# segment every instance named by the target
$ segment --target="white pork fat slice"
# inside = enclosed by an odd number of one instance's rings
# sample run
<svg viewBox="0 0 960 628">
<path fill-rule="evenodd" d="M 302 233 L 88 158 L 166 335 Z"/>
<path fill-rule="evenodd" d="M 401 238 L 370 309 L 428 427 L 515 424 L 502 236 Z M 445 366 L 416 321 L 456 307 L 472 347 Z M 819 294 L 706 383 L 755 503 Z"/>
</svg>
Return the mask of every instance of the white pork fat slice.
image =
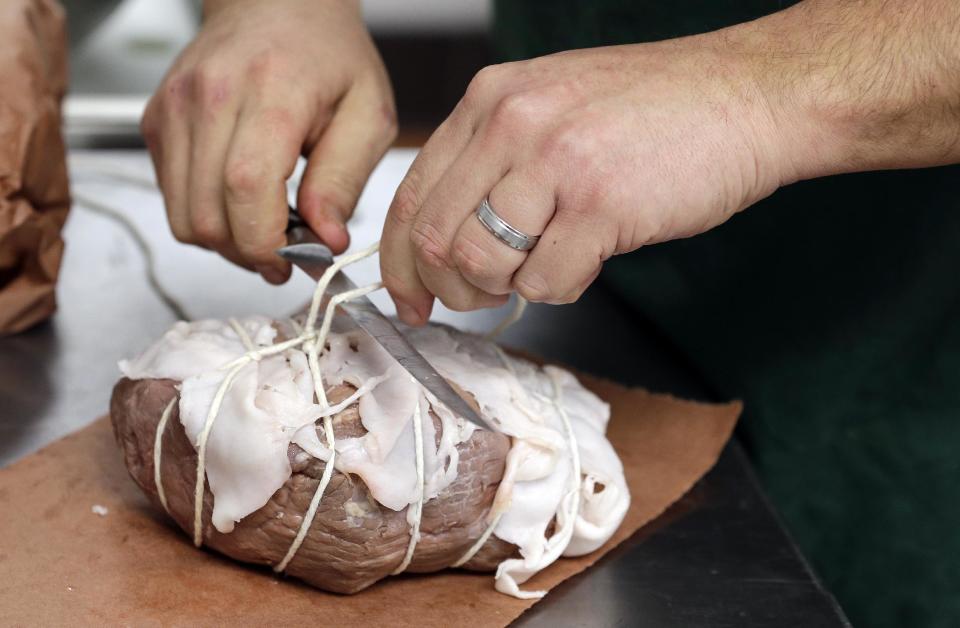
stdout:
<svg viewBox="0 0 960 628">
<path fill-rule="evenodd" d="M 494 531 L 495 536 L 518 546 L 522 558 L 506 560 L 498 566 L 495 583 L 498 591 L 520 598 L 535 598 L 543 595 L 543 591 L 527 592 L 520 590 L 519 585 L 555 561 L 565 548 L 572 532 L 571 526 L 566 523 L 565 510 L 578 496 L 571 494 L 571 453 L 568 447 L 558 454 L 564 462 L 556 465 L 551 473 L 538 479 L 512 482 L 511 477 L 511 457 L 517 452 L 526 457 L 544 456 L 543 452 L 521 440 L 516 443 L 508 456 L 507 469 L 504 482 L 511 495 L 509 505 Z M 554 411 L 548 419 L 553 426 L 563 423 L 558 411 Z M 546 537 L 547 528 L 556 515 L 557 525 L 550 538 Z M 526 461 L 522 457 L 516 464 L 522 468 Z"/>
<path fill-rule="evenodd" d="M 374 462 L 365 448 L 365 437 L 338 439 L 335 444 L 338 455 L 334 466 L 343 473 L 355 474 L 361 478 L 376 501 L 388 508 L 399 511 L 418 500 L 419 494 L 419 485 L 415 465 L 415 440 L 411 414 L 400 432 L 392 449 L 382 461 Z"/>
<path fill-rule="evenodd" d="M 299 430 L 313 423 L 321 414 L 320 407 L 312 403 L 313 383 L 303 352 L 291 350 L 247 365 L 239 372 L 224 398 L 207 441 L 205 472 L 214 498 L 213 523 L 220 532 L 229 532 L 240 519 L 263 506 L 291 474 L 286 450 L 295 436 L 305 449 L 322 450 L 314 430 Z M 186 433 L 195 448 L 217 391 L 228 372 L 221 367 L 246 353 L 247 348 L 232 326 L 222 321 L 206 320 L 187 323 L 181 321 L 136 359 L 119 363 L 121 370 L 130 379 L 165 378 L 181 380 L 179 412 Z M 276 334 L 271 319 L 253 315 L 238 322 L 256 347 L 265 347 L 273 344 Z"/>
<path fill-rule="evenodd" d="M 312 425 L 322 413 L 322 409 L 312 402 L 312 388 L 308 390 L 303 375 L 306 368 L 306 359 L 301 352 L 289 351 L 243 367 L 225 396 L 207 441 L 205 471 L 214 499 L 212 521 L 215 528 L 224 533 L 232 531 L 235 523 L 263 506 L 292 474 L 287 451 L 294 436 L 304 425 Z M 196 448 L 215 395 L 226 374 L 219 370 L 188 378 L 181 385 L 180 418 L 188 437 Z"/>
<path fill-rule="evenodd" d="M 246 352 L 246 348 L 234 329 L 227 323 L 217 320 L 202 320 L 191 322 L 178 322 L 138 357 L 132 360 L 121 360 L 118 365 L 122 373 L 130 379 L 166 378 L 181 380 L 217 369 Z M 277 334 L 268 318 L 261 316 L 253 316 L 240 321 L 241 325 L 257 346 L 269 346 Z"/>
<path fill-rule="evenodd" d="M 328 343 L 331 349 L 320 362 L 326 385 L 346 382 L 357 388 L 363 387 L 371 378 L 382 378 L 380 384 L 360 399 L 358 408 L 362 423 L 366 431 L 364 449 L 374 463 L 379 463 L 386 459 L 391 453 L 400 434 L 405 428 L 414 410 L 421 388 L 381 345 L 365 334 L 330 335 Z M 355 350 L 348 348 L 355 345 Z"/>
<path fill-rule="evenodd" d="M 473 355 L 482 356 L 486 353 L 478 350 L 468 351 L 468 347 L 484 344 L 491 348 L 493 343 L 474 340 L 469 342 L 457 341 L 464 336 L 439 325 L 418 330 L 414 337 L 421 352 L 443 377 L 456 383 L 459 387 L 473 395 L 485 417 L 493 420 L 502 433 L 537 443 L 546 449 L 558 450 L 564 447 L 563 435 L 555 429 L 544 426 L 542 418 L 549 404 L 537 400 L 538 395 L 529 395 L 530 390 L 538 389 L 536 381 L 520 381 L 505 363 L 491 364 L 489 359 L 475 359 Z"/>
<path fill-rule="evenodd" d="M 556 465 L 552 472 L 536 479 L 515 481 L 510 477 L 513 466 L 519 469 L 544 455 L 542 451 L 522 441 L 517 441 L 508 454 L 504 481 L 512 484 L 508 489 L 510 493 L 510 502 L 493 533 L 500 539 L 518 545 L 522 556 L 533 561 L 539 560 L 546 541 L 545 532 L 557 510 L 569 481 L 570 464 Z"/>
<path fill-rule="evenodd" d="M 367 433 L 358 438 L 337 439 L 335 446 L 338 454 L 335 465 L 341 472 L 355 474 L 362 479 L 375 499 L 384 506 L 398 511 L 417 501 L 420 489 L 416 469 L 412 418 L 420 393 L 420 385 L 375 341 L 366 334 L 331 334 L 328 340 L 330 349 L 319 362 L 327 385 L 347 382 L 359 389 L 375 378 L 380 383 L 359 398 L 358 411 Z"/>
<path fill-rule="evenodd" d="M 622 463 L 605 434 L 610 413 L 608 405 L 582 386 L 571 373 L 555 367 L 548 366 L 543 369 L 560 385 L 564 408 L 569 417 L 580 455 L 581 469 L 583 476 L 580 493 L 580 502 L 572 537 L 563 554 L 567 556 L 580 556 L 596 550 L 611 537 L 622 522 L 630 503 L 630 495 L 626 483 Z"/>
</svg>

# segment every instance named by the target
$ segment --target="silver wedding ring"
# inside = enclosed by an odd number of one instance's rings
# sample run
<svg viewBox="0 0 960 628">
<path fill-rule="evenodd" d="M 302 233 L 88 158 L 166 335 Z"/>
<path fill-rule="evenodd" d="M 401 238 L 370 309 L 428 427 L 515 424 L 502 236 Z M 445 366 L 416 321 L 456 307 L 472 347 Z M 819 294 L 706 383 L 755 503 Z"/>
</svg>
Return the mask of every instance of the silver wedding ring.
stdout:
<svg viewBox="0 0 960 628">
<path fill-rule="evenodd" d="M 541 236 L 530 236 L 512 226 L 498 215 L 491 206 L 488 199 L 484 198 L 476 211 L 476 215 L 480 222 L 498 239 L 510 247 L 520 251 L 528 251 L 534 248 Z"/>
</svg>

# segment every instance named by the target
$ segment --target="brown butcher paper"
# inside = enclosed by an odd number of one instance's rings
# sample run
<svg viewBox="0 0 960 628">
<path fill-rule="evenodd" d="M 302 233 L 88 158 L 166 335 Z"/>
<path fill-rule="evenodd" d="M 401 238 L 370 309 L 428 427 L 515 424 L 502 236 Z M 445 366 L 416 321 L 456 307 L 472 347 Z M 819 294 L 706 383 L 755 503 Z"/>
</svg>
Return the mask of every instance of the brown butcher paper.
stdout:
<svg viewBox="0 0 960 628">
<path fill-rule="evenodd" d="M 55 309 L 54 289 L 64 246 L 60 234 L 70 206 L 64 145 L 60 130 L 60 103 L 66 88 L 66 38 L 62 8 L 52 0 L 1 0 L 0 5 L 0 335 L 21 331 L 49 317 Z"/>
<path fill-rule="evenodd" d="M 347 596 L 327 593 L 194 547 L 163 515 L 154 511 L 128 475 L 106 417 L 0 472 L 0 625 L 152 625 L 413 626 L 420 628 L 468 623 L 472 628 L 506 625 L 537 601 L 515 599 L 494 591 L 493 575 L 455 571 L 389 578 L 358 594 Z M 603 548 L 585 557 L 558 560 L 523 586 L 527 589 L 549 589 L 582 570 L 661 513 L 687 491 L 715 463 L 740 414 L 740 404 L 711 405 L 679 400 L 582 376 L 583 383 L 611 404 L 612 414 L 608 435 L 623 462 L 633 502 L 620 529 Z"/>
</svg>

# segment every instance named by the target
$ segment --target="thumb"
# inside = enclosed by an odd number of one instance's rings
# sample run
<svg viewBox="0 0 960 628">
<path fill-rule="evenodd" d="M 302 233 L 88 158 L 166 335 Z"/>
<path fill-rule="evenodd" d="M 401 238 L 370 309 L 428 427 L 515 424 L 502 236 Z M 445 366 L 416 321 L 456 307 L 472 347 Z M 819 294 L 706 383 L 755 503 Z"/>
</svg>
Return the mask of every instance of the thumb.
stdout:
<svg viewBox="0 0 960 628">
<path fill-rule="evenodd" d="M 350 243 L 345 223 L 352 215 L 360 195 L 372 171 L 394 139 L 395 131 L 392 102 L 385 107 L 379 94 L 354 87 L 341 101 L 336 112 L 315 146 L 310 150 L 305 171 L 298 193 L 298 209 L 304 219 L 334 253 L 342 253 Z"/>
</svg>

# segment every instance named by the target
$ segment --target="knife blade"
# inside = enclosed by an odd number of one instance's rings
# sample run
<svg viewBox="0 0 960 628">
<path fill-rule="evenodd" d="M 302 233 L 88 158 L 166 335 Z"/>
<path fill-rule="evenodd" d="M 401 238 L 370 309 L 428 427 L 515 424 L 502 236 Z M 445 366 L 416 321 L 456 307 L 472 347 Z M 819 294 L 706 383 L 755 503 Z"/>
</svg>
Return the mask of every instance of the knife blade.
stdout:
<svg viewBox="0 0 960 628">
<path fill-rule="evenodd" d="M 494 427 L 478 414 L 452 387 L 366 295 L 338 305 L 358 326 L 364 330 L 441 403 L 456 415 L 460 416 L 481 428 L 496 431 Z M 329 248 L 322 244 L 316 235 L 302 220 L 297 212 L 291 208 L 287 232 L 288 245 L 277 250 L 277 254 L 301 269 L 314 280 L 318 280 L 326 269 L 333 263 L 333 255 Z M 330 281 L 328 290 L 334 294 L 357 288 L 356 284 L 341 270 Z"/>
</svg>

